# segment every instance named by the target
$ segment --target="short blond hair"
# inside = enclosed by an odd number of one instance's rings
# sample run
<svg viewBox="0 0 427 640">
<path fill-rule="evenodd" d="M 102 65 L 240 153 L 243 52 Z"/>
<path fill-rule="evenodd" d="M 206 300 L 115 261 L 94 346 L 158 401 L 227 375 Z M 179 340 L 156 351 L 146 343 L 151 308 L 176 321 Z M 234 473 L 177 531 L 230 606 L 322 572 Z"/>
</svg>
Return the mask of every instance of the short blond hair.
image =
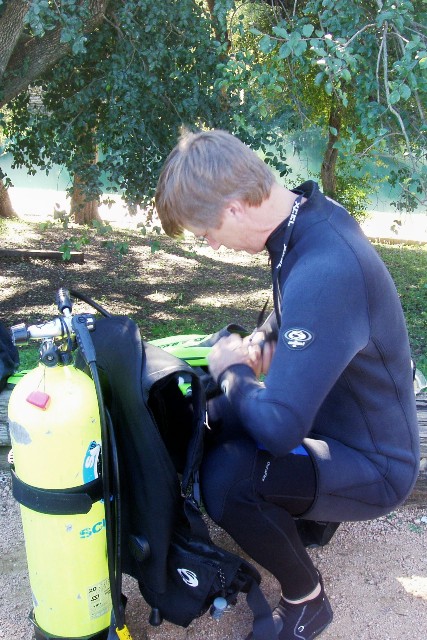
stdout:
<svg viewBox="0 0 427 640">
<path fill-rule="evenodd" d="M 183 132 L 178 143 L 169 155 L 161 172 L 156 191 L 155 201 L 158 214 L 165 232 L 172 237 L 180 236 L 188 224 L 199 229 L 218 228 L 221 224 L 221 214 L 231 200 L 238 199 L 252 206 L 259 206 L 270 194 L 275 178 L 268 166 L 261 160 L 255 152 L 234 136 L 224 130 L 210 130 L 193 133 L 189 131 Z"/>
</svg>

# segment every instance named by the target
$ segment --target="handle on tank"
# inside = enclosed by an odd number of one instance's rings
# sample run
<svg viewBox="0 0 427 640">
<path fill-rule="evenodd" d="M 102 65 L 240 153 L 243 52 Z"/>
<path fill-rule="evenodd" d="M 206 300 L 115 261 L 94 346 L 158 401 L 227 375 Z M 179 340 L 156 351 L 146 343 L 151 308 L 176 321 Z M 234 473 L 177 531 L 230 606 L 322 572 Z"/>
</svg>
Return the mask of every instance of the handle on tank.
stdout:
<svg viewBox="0 0 427 640">
<path fill-rule="evenodd" d="M 66 288 L 60 288 L 56 295 L 56 302 L 58 310 L 61 314 L 68 315 L 67 310 L 70 314 L 72 311 L 72 304 L 69 292 Z"/>
<path fill-rule="evenodd" d="M 89 304 L 102 315 L 106 317 L 111 317 L 110 313 L 106 311 L 103 307 L 84 294 L 75 290 L 69 290 L 65 288 L 61 288 L 57 291 L 56 298 L 56 303 L 61 316 L 56 318 L 51 321 L 40 324 L 27 326 L 23 323 L 18 324 L 11 327 L 12 339 L 15 345 L 19 345 L 23 346 L 28 344 L 30 340 L 35 340 L 52 339 L 58 337 L 68 336 L 74 333 L 71 325 L 72 311 L 73 305 L 71 295 L 76 298 Z M 79 314 L 86 317 L 86 324 L 88 329 L 92 331 L 94 327 L 94 317 L 90 314 Z"/>
</svg>

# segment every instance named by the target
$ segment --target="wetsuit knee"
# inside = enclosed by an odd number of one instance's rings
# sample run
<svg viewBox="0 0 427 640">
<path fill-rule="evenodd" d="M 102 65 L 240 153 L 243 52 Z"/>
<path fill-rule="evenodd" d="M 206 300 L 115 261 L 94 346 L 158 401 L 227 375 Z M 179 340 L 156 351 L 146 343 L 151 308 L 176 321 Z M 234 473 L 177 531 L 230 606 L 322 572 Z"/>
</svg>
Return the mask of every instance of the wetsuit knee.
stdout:
<svg viewBox="0 0 427 640">
<path fill-rule="evenodd" d="M 240 439 L 228 441 L 211 449 L 205 454 L 201 469 L 201 486 L 204 505 L 208 514 L 216 524 L 221 524 L 226 500 L 233 487 L 245 479 L 251 479 L 257 449 L 253 441 Z"/>
</svg>

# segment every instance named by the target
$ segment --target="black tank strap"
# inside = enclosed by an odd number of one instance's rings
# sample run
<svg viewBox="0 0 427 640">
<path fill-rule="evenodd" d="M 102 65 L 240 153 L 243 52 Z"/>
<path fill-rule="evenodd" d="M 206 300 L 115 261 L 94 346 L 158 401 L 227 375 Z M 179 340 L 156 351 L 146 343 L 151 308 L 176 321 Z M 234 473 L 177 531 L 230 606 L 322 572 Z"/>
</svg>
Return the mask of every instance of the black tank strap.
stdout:
<svg viewBox="0 0 427 640">
<path fill-rule="evenodd" d="M 29 615 L 30 622 L 33 624 L 34 628 L 35 640 L 108 640 L 109 634 L 109 628 L 104 629 L 97 633 L 82 637 L 76 638 L 71 638 L 67 637 L 66 639 L 63 636 L 53 635 L 43 630 L 36 622 L 34 614 L 34 610 L 32 610 Z"/>
<path fill-rule="evenodd" d="M 47 489 L 39 488 L 29 485 L 21 480 L 12 469 L 12 490 L 14 498 L 22 505 L 36 512 L 53 515 L 63 515 L 84 514 L 90 511 L 92 504 L 102 499 L 102 482 L 100 477 L 86 484 L 75 487 L 63 489 Z"/>
</svg>

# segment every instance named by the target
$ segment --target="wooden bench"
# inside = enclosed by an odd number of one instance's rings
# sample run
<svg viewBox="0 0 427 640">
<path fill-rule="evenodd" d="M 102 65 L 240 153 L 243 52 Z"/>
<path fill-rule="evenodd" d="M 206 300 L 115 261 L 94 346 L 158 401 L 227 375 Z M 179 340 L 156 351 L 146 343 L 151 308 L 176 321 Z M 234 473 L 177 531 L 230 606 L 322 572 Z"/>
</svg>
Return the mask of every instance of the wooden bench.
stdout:
<svg viewBox="0 0 427 640">
<path fill-rule="evenodd" d="M 427 506 L 427 393 L 421 393 L 416 396 L 418 418 L 420 438 L 420 455 L 421 459 L 420 466 L 420 470 L 417 482 L 413 491 L 407 502 L 407 503 L 422 506 Z M 10 449 L 10 437 L 8 428 L 7 413 L 7 409 L 9 398 L 11 393 L 11 389 L 4 389 L 0 394 L 0 469 L 8 469 L 7 456 Z"/>
<path fill-rule="evenodd" d="M 28 249 L 2 249 L 0 251 L 0 259 L 26 259 L 50 260 L 63 261 L 63 251 Z M 79 251 L 71 251 L 68 258 L 68 262 L 83 264 L 85 260 L 84 253 Z"/>
<path fill-rule="evenodd" d="M 422 506 L 422 507 L 427 506 L 427 392 L 421 393 L 416 396 L 417 411 L 420 437 L 420 470 L 417 482 L 411 495 L 407 501 L 407 503 Z"/>
</svg>

